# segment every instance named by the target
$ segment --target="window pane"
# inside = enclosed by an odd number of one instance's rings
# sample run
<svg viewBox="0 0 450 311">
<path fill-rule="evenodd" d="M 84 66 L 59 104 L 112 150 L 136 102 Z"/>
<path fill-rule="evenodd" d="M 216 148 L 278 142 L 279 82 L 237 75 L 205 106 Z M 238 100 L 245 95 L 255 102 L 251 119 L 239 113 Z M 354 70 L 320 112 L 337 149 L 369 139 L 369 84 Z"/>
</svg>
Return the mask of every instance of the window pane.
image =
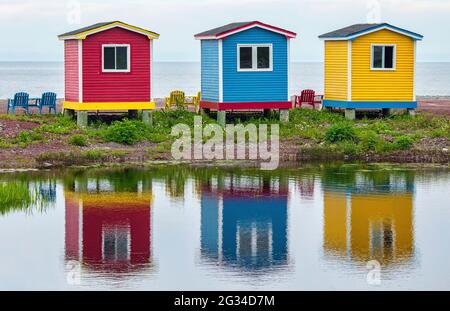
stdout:
<svg viewBox="0 0 450 311">
<path fill-rule="evenodd" d="M 116 61 L 117 66 L 116 70 L 127 70 L 128 68 L 128 48 L 126 47 L 117 47 L 117 63 Z"/>
<path fill-rule="evenodd" d="M 252 69 L 253 65 L 252 64 L 252 47 L 241 47 L 240 50 L 240 68 L 243 69 Z"/>
<path fill-rule="evenodd" d="M 377 46 L 373 47 L 373 68 L 383 68 L 382 60 L 383 56 L 383 47 L 381 46 Z"/>
<path fill-rule="evenodd" d="M 109 70 L 114 70 L 115 68 L 115 48 L 113 47 L 104 47 L 104 69 Z"/>
<path fill-rule="evenodd" d="M 270 67 L 270 48 L 268 47 L 258 47 L 257 54 L 257 68 L 260 69 L 269 69 Z"/>
<path fill-rule="evenodd" d="M 386 46 L 385 49 L 385 68 L 389 69 L 393 69 L 394 67 L 394 47 L 390 46 Z"/>
</svg>

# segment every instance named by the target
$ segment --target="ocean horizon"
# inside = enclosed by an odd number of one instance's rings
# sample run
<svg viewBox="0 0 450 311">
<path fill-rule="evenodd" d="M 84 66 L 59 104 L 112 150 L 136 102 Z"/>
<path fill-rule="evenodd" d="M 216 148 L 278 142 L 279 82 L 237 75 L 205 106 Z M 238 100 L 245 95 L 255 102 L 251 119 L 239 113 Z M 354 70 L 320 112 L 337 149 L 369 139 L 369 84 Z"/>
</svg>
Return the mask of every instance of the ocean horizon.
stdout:
<svg viewBox="0 0 450 311">
<path fill-rule="evenodd" d="M 0 99 L 10 98 L 17 92 L 23 91 L 29 93 L 31 97 L 38 97 L 44 92 L 49 91 L 56 92 L 59 98 L 64 98 L 64 67 L 63 62 L 56 62 L 20 61 L 10 62 L 0 61 Z M 166 96 L 173 90 L 177 89 L 185 91 L 189 95 L 195 95 L 200 89 L 200 62 L 165 62 L 159 61 L 154 63 L 153 81 L 154 85 L 154 98 L 162 98 Z M 416 95 L 421 96 L 450 96 L 450 62 L 418 62 L 417 66 L 416 79 Z M 296 94 L 305 89 L 314 89 L 318 94 L 323 94 L 323 62 L 291 62 L 291 82 L 290 95 Z"/>
</svg>

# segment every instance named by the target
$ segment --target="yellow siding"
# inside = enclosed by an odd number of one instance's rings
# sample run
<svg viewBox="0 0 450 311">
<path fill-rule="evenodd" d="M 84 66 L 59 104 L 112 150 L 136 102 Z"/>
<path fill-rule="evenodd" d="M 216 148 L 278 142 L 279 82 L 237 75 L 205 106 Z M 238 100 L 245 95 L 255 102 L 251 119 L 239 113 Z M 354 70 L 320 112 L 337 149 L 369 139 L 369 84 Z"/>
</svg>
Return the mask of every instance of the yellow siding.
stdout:
<svg viewBox="0 0 450 311">
<path fill-rule="evenodd" d="M 345 194 L 326 192 L 324 196 L 324 246 L 325 250 L 330 251 L 344 255 L 347 251 L 347 198 Z"/>
<path fill-rule="evenodd" d="M 347 100 L 348 90 L 348 41 L 325 41 L 325 100 Z"/>
<path fill-rule="evenodd" d="M 414 101 L 414 40 L 406 36 L 387 30 L 381 30 L 358 38 L 352 42 L 352 101 Z M 371 44 L 396 44 L 396 71 L 371 71 Z"/>
<path fill-rule="evenodd" d="M 375 259 L 383 263 L 391 261 L 395 258 L 402 260 L 408 259 L 412 257 L 414 250 L 414 245 L 413 228 L 414 224 L 413 217 L 413 198 L 411 194 L 398 194 L 400 195 L 380 196 L 352 195 L 351 203 L 352 208 L 351 223 L 351 249 L 352 257 L 361 261 L 366 261 L 368 258 Z M 383 248 L 381 253 L 377 253 L 376 246 L 371 245 L 371 231 L 382 233 L 386 237 L 390 234 L 393 238 L 393 245 L 389 245 L 389 239 L 385 239 L 383 243 L 377 245 Z"/>
</svg>

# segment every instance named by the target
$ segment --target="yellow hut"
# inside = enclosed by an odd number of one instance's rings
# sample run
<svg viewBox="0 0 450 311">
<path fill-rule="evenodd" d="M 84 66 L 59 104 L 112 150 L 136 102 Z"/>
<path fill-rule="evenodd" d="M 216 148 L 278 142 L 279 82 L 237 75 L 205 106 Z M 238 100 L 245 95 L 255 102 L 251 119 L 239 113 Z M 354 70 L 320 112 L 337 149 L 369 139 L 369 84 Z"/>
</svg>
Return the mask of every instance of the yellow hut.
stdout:
<svg viewBox="0 0 450 311">
<path fill-rule="evenodd" d="M 391 109 L 407 109 L 412 115 L 417 105 L 415 89 L 416 42 L 424 39 L 422 35 L 384 23 L 380 24 L 357 24 L 319 36 L 325 42 L 325 88 L 324 107 L 339 108 L 344 108 L 348 119 L 355 119 L 355 109 L 383 109 L 387 112 Z"/>
</svg>

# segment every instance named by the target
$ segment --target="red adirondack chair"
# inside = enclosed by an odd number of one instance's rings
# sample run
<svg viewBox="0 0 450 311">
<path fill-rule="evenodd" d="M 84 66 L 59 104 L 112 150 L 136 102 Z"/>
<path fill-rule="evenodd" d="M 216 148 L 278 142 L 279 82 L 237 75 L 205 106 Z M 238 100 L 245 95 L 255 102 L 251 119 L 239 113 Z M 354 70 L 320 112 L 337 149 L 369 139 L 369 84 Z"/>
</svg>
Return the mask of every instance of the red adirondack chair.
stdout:
<svg viewBox="0 0 450 311">
<path fill-rule="evenodd" d="M 313 106 L 313 109 L 315 109 L 316 104 L 319 105 L 323 102 L 320 100 L 316 100 L 315 90 L 303 90 L 300 96 L 295 96 L 295 101 L 294 108 L 300 108 L 304 104 L 308 104 Z"/>
</svg>

